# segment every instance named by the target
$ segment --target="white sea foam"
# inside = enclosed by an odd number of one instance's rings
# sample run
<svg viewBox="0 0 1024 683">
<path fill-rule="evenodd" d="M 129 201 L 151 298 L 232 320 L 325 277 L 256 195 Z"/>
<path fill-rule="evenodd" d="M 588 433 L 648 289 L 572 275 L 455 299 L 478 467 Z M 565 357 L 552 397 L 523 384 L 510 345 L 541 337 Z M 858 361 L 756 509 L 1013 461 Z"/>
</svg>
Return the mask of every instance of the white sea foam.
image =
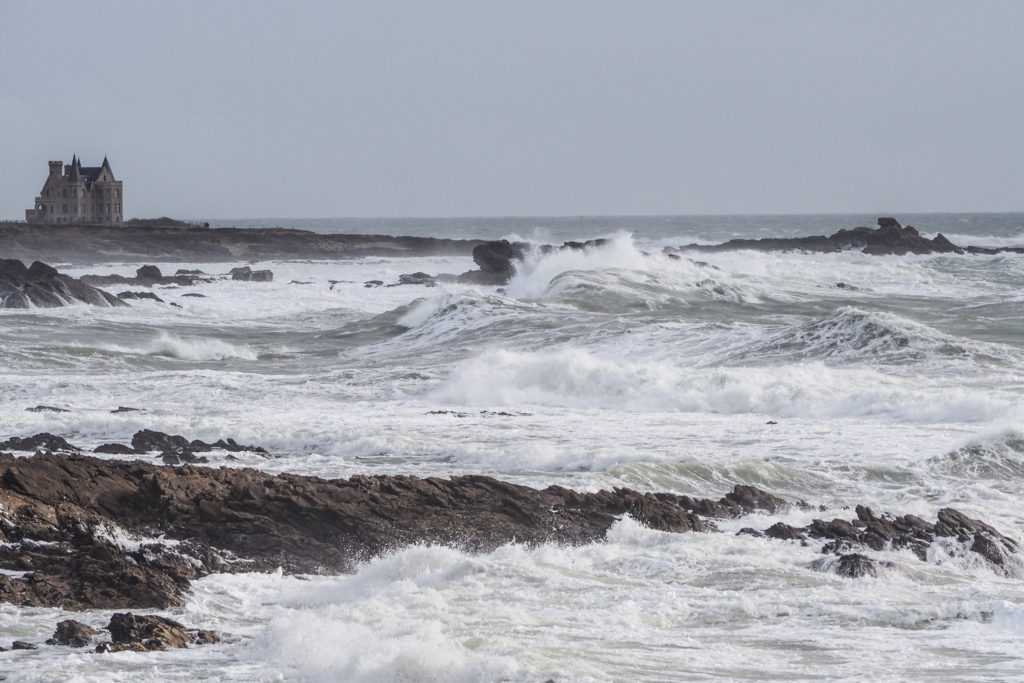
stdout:
<svg viewBox="0 0 1024 683">
<path fill-rule="evenodd" d="M 530 254 L 521 263 L 517 263 L 515 274 L 505 289 L 512 296 L 519 298 L 539 298 L 549 293 L 548 288 L 554 277 L 567 271 L 580 270 L 598 270 L 614 268 L 641 270 L 645 267 L 646 256 L 637 248 L 628 234 L 617 234 L 604 246 L 577 250 L 567 249 L 544 255 L 538 253 Z"/>
<path fill-rule="evenodd" d="M 999 396 L 999 392 L 927 385 L 918 380 L 908 381 L 867 368 L 835 368 L 816 362 L 777 365 L 772 367 L 728 367 L 694 368 L 667 362 L 649 362 L 600 357 L 585 350 L 568 348 L 552 352 L 489 351 L 461 365 L 435 396 L 449 403 L 482 406 L 516 406 L 545 405 L 623 410 L 674 410 L 696 412 L 751 413 L 797 417 L 873 417 L 914 421 L 983 421 L 1011 414 L 1018 404 L 1013 395 Z"/>
<path fill-rule="evenodd" d="M 484 473 L 531 486 L 560 485 L 588 492 L 620 486 L 717 498 L 738 483 L 753 483 L 789 499 L 832 506 L 719 521 L 721 534 L 665 534 L 623 518 L 611 528 L 607 543 L 582 547 L 504 547 L 478 556 L 436 547 L 405 548 L 340 577 L 212 576 L 198 581 L 186 607 L 167 616 L 228 635 L 221 645 L 163 653 L 121 653 L 100 658 L 59 648 L 0 654 L 0 674 L 28 680 L 144 680 L 149 679 L 328 680 L 341 674 L 360 679 L 644 680 L 863 677 L 866 670 L 893 679 L 1012 679 L 1020 672 L 1021 582 L 993 572 L 961 544 L 938 545 L 927 563 L 907 551 L 868 553 L 888 563 L 876 578 L 846 579 L 815 568 L 819 547 L 734 535 L 742 528 L 851 516 L 846 504 L 932 519 L 939 508 L 953 506 L 1021 540 L 1024 416 L 1020 289 L 1024 260 L 1015 255 L 874 257 L 854 252 L 835 254 L 720 252 L 670 258 L 660 253 L 656 239 L 618 235 L 606 247 L 529 259 L 507 289 L 457 285 L 364 288 L 363 283 L 417 271 L 458 273 L 474 267 L 469 257 L 272 263 L 273 283 L 215 282 L 154 291 L 180 308 L 146 302 L 134 307 L 3 311 L 0 329 L 0 439 L 51 431 L 86 449 L 150 428 L 210 442 L 228 437 L 270 449 L 271 455 L 210 453 L 211 464 L 333 477 L 362 473 L 443 476 Z M 0 638 L 43 643 L 66 613 L 0 604 Z M 134 548 L 147 539 L 113 533 L 112 540 Z M 95 626 L 107 623 L 109 612 L 75 616 Z M 69 413 L 26 412 L 38 404 L 60 406 Z M 238 263 L 200 267 L 223 274 Z M 130 274 L 136 266 L 116 265 L 109 271 Z M 119 405 L 145 409 L 112 414 Z"/>
</svg>

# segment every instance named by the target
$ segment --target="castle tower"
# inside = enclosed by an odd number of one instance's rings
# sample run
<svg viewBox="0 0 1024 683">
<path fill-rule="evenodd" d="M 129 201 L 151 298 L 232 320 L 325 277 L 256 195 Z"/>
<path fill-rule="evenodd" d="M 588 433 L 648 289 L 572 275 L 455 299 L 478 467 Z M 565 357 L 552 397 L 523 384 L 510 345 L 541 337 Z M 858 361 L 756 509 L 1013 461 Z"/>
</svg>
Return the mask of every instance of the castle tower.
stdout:
<svg viewBox="0 0 1024 683">
<path fill-rule="evenodd" d="M 50 161 L 48 175 L 33 209 L 26 210 L 26 221 L 34 223 L 77 223 L 119 225 L 123 222 L 123 182 L 116 179 L 107 158 L 98 167 L 83 167 L 77 155 L 73 155 L 72 162 L 65 166 L 62 161 Z"/>
</svg>

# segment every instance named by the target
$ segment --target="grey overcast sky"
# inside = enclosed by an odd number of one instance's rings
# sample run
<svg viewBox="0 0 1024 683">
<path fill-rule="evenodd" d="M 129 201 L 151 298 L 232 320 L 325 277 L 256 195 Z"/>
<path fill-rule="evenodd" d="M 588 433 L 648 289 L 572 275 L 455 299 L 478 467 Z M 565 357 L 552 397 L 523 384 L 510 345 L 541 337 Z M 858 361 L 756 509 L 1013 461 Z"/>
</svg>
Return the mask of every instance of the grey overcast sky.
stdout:
<svg viewBox="0 0 1024 683">
<path fill-rule="evenodd" d="M 0 1 L 0 218 L 23 218 L 46 177 L 46 161 L 80 155 L 85 165 L 98 165 L 105 153 L 125 187 L 125 216 L 226 217 L 438 216 L 628 214 L 998 211 L 1024 209 L 1024 2 L 1017 1 L 607 1 L 597 0 L 269 2 L 62 2 Z"/>
</svg>

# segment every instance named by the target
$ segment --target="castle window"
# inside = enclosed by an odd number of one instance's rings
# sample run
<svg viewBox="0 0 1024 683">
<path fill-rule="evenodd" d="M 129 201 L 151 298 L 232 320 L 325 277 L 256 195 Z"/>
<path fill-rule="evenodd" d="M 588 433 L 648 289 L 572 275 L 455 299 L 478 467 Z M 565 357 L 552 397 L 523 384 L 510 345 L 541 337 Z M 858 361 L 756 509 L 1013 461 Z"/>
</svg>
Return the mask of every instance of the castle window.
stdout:
<svg viewBox="0 0 1024 683">
<path fill-rule="evenodd" d="M 67 213 L 68 211 L 68 206 L 65 202 L 65 204 L 63 204 L 62 211 L 63 213 Z"/>
<path fill-rule="evenodd" d="M 114 196 L 115 198 L 119 198 L 119 190 L 115 189 L 114 192 Z"/>
<path fill-rule="evenodd" d="M 62 196 L 63 198 L 67 198 L 67 191 L 65 188 L 62 192 Z"/>
</svg>

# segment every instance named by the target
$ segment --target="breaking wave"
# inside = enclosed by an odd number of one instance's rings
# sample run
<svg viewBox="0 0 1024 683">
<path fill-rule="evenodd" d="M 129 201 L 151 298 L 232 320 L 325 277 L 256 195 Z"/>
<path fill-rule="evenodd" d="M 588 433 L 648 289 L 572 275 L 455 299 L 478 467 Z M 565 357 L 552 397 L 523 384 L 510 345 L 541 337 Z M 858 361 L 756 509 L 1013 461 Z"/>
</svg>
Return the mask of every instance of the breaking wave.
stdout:
<svg viewBox="0 0 1024 683">
<path fill-rule="evenodd" d="M 669 361 L 641 361 L 604 358 L 583 349 L 569 348 L 556 351 L 527 352 L 490 350 L 460 365 L 437 392 L 436 398 L 455 404 L 486 406 L 543 405 L 614 410 L 749 413 L 795 417 L 874 417 L 915 422 L 975 422 L 1011 414 L 1017 404 L 1012 396 L 996 392 L 929 384 L 919 378 L 909 381 L 867 368 L 833 368 L 821 362 L 784 363 L 769 367 L 684 367 Z"/>
<path fill-rule="evenodd" d="M 984 344 L 948 335 L 926 325 L 887 312 L 869 312 L 851 307 L 843 307 L 828 316 L 782 330 L 754 343 L 739 353 L 738 357 L 746 360 L 775 362 L 780 359 L 815 359 L 833 362 L 912 363 L 933 360 L 989 360 L 1006 357 L 1009 352 L 989 344 Z"/>
<path fill-rule="evenodd" d="M 1018 479 L 1024 476 L 1024 433 L 1016 429 L 1007 429 L 996 433 L 972 439 L 960 447 L 949 452 L 929 459 L 928 463 L 929 469 L 952 475 L 972 479 L 977 478 L 992 479 L 1003 481 Z"/>
</svg>

